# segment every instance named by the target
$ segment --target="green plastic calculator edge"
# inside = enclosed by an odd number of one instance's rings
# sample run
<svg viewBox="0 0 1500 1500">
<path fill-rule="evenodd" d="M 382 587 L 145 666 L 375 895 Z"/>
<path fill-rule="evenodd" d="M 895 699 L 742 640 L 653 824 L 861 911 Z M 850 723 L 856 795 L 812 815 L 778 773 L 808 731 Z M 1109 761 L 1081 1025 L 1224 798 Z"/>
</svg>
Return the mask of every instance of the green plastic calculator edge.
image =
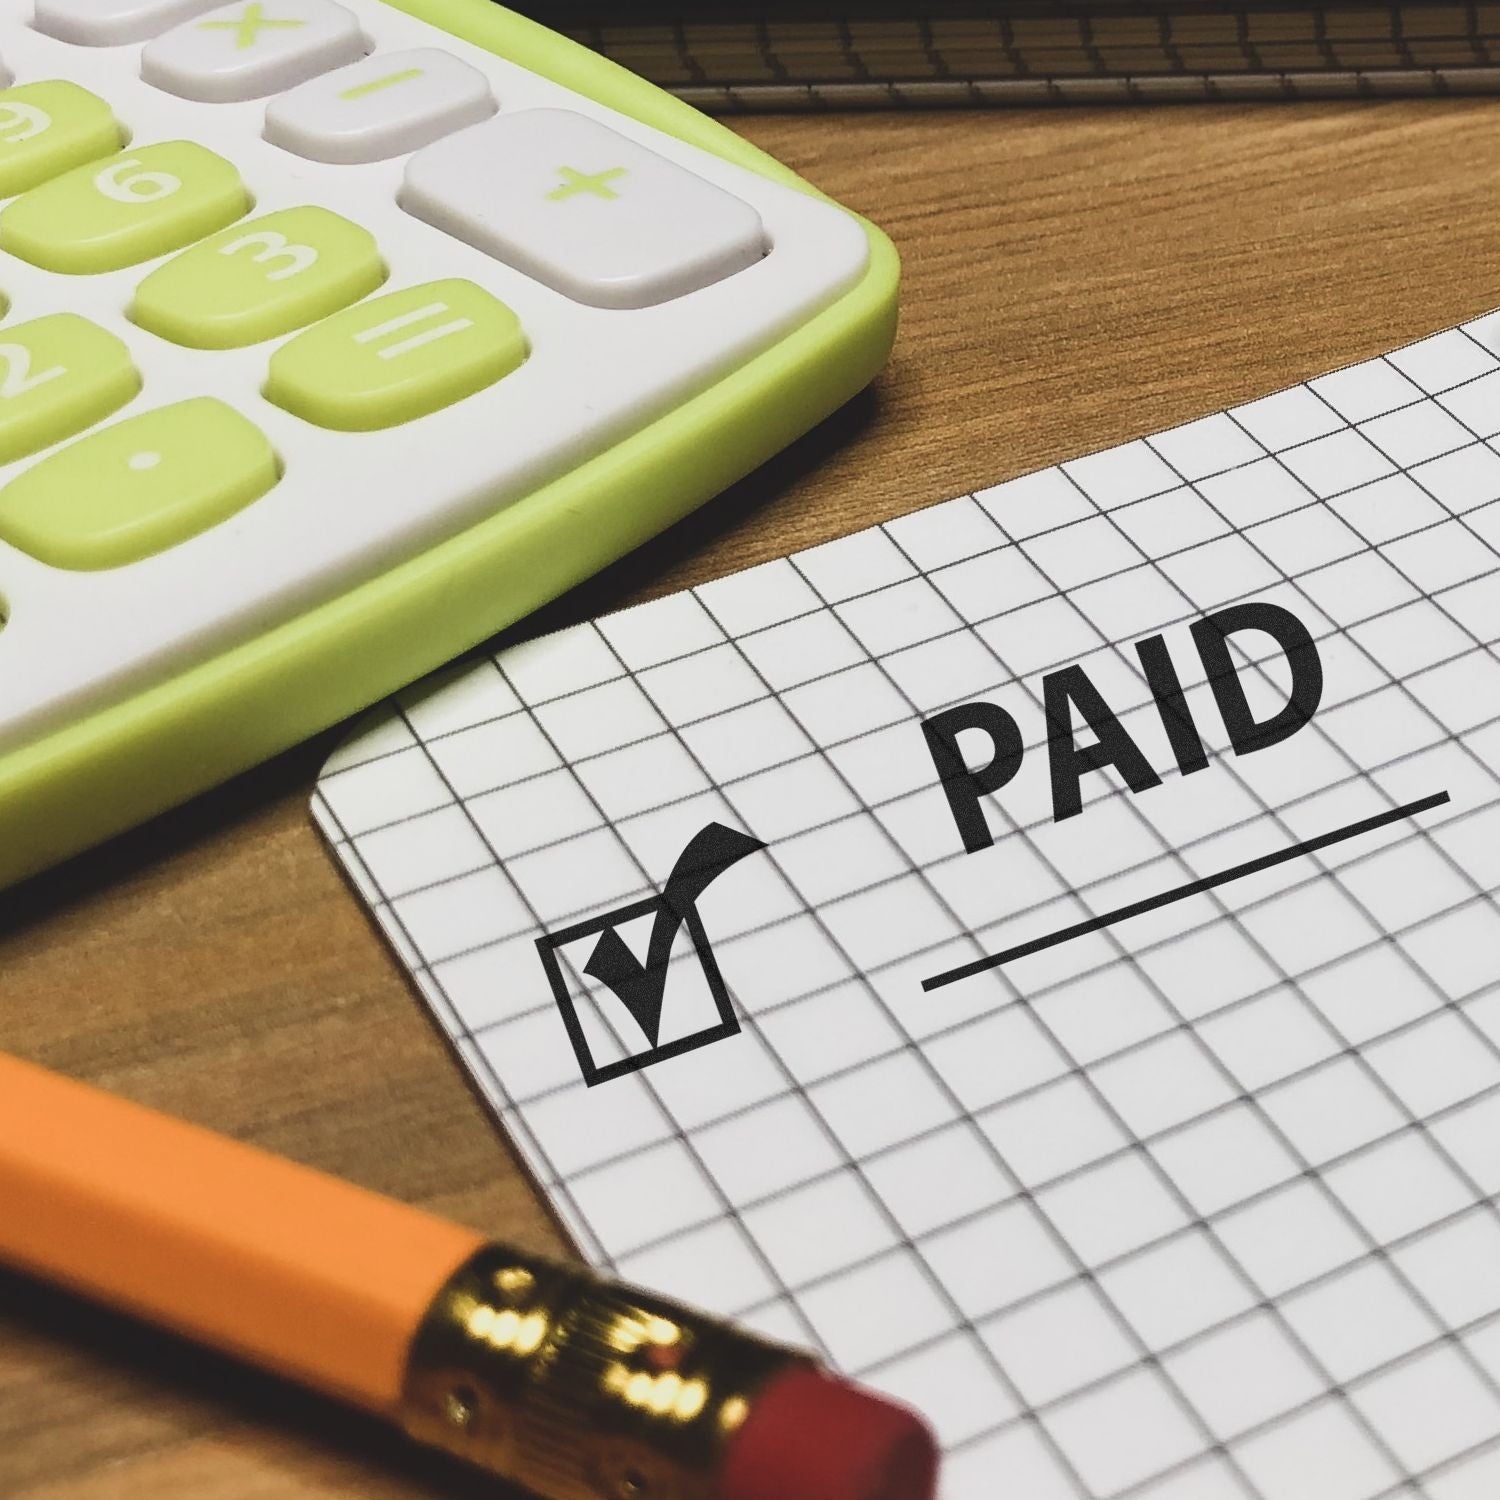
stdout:
<svg viewBox="0 0 1500 1500">
<path fill-rule="evenodd" d="M 514 622 L 653 536 L 776 453 L 866 386 L 887 360 L 895 334 L 899 260 L 883 232 L 861 219 L 870 241 L 871 260 L 862 281 L 801 328 L 712 387 L 578 469 L 380 577 L 144 692 L 0 757 L 0 886 L 11 884 L 178 804 L 364 708 Z M 573 90 L 758 173 L 816 194 L 795 174 L 724 127 L 600 56 L 486 0 L 381 0 Z"/>
</svg>

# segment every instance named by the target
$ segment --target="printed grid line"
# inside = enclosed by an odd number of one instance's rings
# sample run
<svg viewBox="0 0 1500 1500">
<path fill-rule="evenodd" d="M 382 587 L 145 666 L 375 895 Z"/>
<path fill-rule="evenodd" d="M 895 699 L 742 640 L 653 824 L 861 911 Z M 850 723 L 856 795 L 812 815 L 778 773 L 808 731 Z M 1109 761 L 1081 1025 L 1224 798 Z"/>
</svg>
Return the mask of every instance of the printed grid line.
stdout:
<svg viewBox="0 0 1500 1500">
<path fill-rule="evenodd" d="M 479 1084 L 593 1260 L 674 1281 L 705 1273 L 691 1246 L 714 1244 L 723 1262 L 698 1299 L 817 1348 L 854 1373 L 928 1407 L 945 1431 L 945 1500 L 990 1495 L 1001 1465 L 1043 1496 L 1215 1495 L 1301 1500 L 1307 1444 L 1343 1455 L 1348 1497 L 1454 1496 L 1500 1477 L 1500 1292 L 1452 1258 L 1477 1236 L 1500 1248 L 1500 932 L 1496 715 L 1473 705 L 1500 702 L 1500 612 L 1478 592 L 1500 581 L 1492 405 L 1500 372 L 1488 319 L 1226 414 L 959 500 L 752 572 L 796 584 L 805 606 L 749 624 L 715 584 L 551 638 L 524 671 L 493 663 L 508 693 L 423 733 L 420 701 L 398 709 L 406 732 L 344 755 L 323 781 L 315 812 Z M 1039 676 L 1076 656 L 1105 677 L 1104 694 L 1137 729 L 1152 703 L 1128 643 L 1239 598 L 1286 601 L 1337 663 L 1374 684 L 1328 701 L 1294 743 L 1314 772 L 1310 785 L 1208 745 L 1230 817 L 1166 814 L 1179 775 L 1144 799 L 1097 775 L 1078 823 L 1109 815 L 1089 869 L 1042 816 L 987 798 L 999 849 L 1024 854 L 1046 893 L 976 923 L 950 900 L 962 855 L 933 853 L 908 818 L 924 789 L 882 794 L 864 749 L 945 704 L 982 696 L 1039 710 Z M 753 832 L 768 782 L 793 803 L 811 766 L 838 790 L 845 810 L 769 838 L 759 909 L 714 931 L 743 1027 L 736 1075 L 704 1052 L 586 1093 L 576 1079 L 530 1077 L 549 1000 L 491 1003 L 465 967 L 508 978 L 530 932 L 654 893 L 672 835 L 717 812 Z M 1268 831 L 1295 843 L 1342 820 L 1330 808 L 1389 809 L 1453 781 L 1452 814 L 1243 893 L 1205 892 L 1203 910 L 1128 922 L 1058 968 L 974 977 L 946 1020 L 912 1003 L 917 977 L 1031 914 L 1084 913 L 1161 869 L 1194 879 L 1217 847 L 1264 849 Z M 442 767 L 456 737 L 523 719 L 550 747 L 550 767 L 463 792 Z M 562 776 L 589 819 L 516 850 L 474 806 L 517 787 L 543 802 Z M 546 721 L 612 682 L 652 721 L 648 732 L 575 755 Z M 701 730 L 761 704 L 802 743 L 734 769 Z M 961 646 L 991 669 L 932 704 L 890 665 L 904 653 Z M 859 1207 L 859 1234 L 813 1267 L 791 1235 L 810 1193 Z M 944 585 L 968 564 L 1008 568 L 1019 558 L 1045 591 L 987 613 Z M 468 915 L 434 917 L 477 876 L 514 898 L 521 924 L 452 946 Z M 732 660 L 761 691 L 703 714 L 660 673 Z M 1070 656 L 1012 666 L 1022 611 L 1054 605 L 1088 644 Z M 353 787 L 408 772 L 415 752 L 432 775 L 436 800 L 372 824 Z M 791 934 L 811 931 L 829 972 L 805 992 L 760 994 Z M 1172 1301 L 1139 1290 L 1190 1251 L 1211 1310 L 1172 1330 Z M 1332 1309 L 1358 1276 L 1379 1282 L 1361 1316 L 1390 1324 L 1357 1361 Z M 1388 755 L 1356 754 L 1328 722 L 1341 710 L 1419 738 Z M 633 805 L 626 755 L 690 770 L 695 788 Z M 857 1295 L 912 1304 L 893 1346 L 871 1344 L 847 1305 Z M 616 879 L 570 891 L 542 862 L 598 849 L 609 839 Z M 871 1034 L 842 1056 L 793 1016 L 849 1014 L 858 991 Z M 986 1095 L 972 1065 L 1001 1024 L 1028 1066 Z M 829 887 L 829 871 L 849 830 L 869 830 L 885 866 Z M 776 642 L 846 652 L 832 669 L 777 685 Z M 936 915 L 882 957 L 876 919 L 895 895 Z M 1154 503 L 1186 505 L 1209 534 L 1175 548 L 1151 541 Z M 756 1126 L 781 1175 L 743 1181 L 723 1143 Z M 958 623 L 891 645 L 890 621 L 930 594 Z M 1279 1265 L 1269 1229 L 1290 1214 L 1326 1261 Z M 705 1211 L 662 1229 L 651 1210 L 668 1183 L 689 1184 Z M 1272 472 L 1288 506 L 1247 517 L 1237 483 Z M 377 879 L 384 839 L 426 867 L 392 893 Z M 1258 1080 L 1250 1019 L 1300 1061 Z M 421 844 L 434 818 L 459 810 L 475 837 L 462 849 Z M 1431 518 L 1384 535 L 1383 494 L 1423 499 Z M 1446 1395 L 1438 1437 L 1400 1413 L 1418 1387 Z M 1115 584 L 1156 623 L 1117 630 L 1098 584 Z M 910 1162 L 951 1163 L 952 1201 L 938 1204 Z M 1247 679 L 1277 689 L 1271 656 L 1236 651 Z M 708 1106 L 684 1084 L 684 1066 L 728 1085 Z M 899 1126 L 872 1136 L 867 1101 L 880 1090 Z M 1098 1210 L 1134 1190 L 1123 1240 Z M 830 732 L 831 702 L 868 718 L 849 735 Z M 595 1008 L 610 1046 L 633 1045 L 606 1006 Z M 568 687 L 568 662 L 586 641 L 593 671 Z M 987 1260 L 1002 1227 L 1026 1253 Z M 1094 551 L 1131 562 L 1088 577 Z M 557 668 L 547 690 L 531 690 L 539 661 Z"/>
</svg>

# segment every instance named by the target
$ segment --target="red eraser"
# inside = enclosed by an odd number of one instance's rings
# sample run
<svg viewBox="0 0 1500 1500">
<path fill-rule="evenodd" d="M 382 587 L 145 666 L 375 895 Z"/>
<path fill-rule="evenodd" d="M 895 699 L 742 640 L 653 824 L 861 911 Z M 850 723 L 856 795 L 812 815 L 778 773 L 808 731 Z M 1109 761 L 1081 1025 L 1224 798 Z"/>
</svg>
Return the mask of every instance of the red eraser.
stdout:
<svg viewBox="0 0 1500 1500">
<path fill-rule="evenodd" d="M 939 1455 L 932 1434 L 920 1417 L 907 1409 L 810 1366 L 795 1365 L 773 1379 L 758 1395 L 746 1420 L 730 1444 L 721 1472 L 717 1500 L 934 1500 Z"/>
</svg>

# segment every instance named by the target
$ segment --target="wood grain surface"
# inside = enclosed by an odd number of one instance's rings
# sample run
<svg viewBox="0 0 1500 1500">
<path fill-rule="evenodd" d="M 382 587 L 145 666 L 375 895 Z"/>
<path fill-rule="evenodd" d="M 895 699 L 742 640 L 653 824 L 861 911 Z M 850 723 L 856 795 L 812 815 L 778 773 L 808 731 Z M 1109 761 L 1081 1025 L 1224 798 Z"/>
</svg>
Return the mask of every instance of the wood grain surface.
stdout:
<svg viewBox="0 0 1500 1500">
<path fill-rule="evenodd" d="M 1500 306 L 1500 100 L 766 118 L 744 120 L 743 133 L 891 231 L 905 258 L 904 324 L 895 359 L 875 389 L 772 464 L 646 550 L 547 612 L 549 626 L 727 572 L 976 487 L 1248 399 Z M 563 1249 L 563 1241 L 320 845 L 305 810 L 328 735 L 184 809 L 0 898 L 0 1047 L 529 1245 Z M 8 1500 L 401 1500 L 496 1493 L 493 1487 L 406 1447 L 371 1422 L 36 1284 L 0 1274 L 0 1496 Z"/>
</svg>

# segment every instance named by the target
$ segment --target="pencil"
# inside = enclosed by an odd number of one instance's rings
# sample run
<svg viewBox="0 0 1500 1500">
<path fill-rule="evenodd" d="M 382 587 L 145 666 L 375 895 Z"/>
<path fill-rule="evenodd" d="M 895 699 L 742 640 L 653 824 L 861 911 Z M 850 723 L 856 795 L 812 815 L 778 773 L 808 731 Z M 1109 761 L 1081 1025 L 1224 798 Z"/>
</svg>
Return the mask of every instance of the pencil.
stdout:
<svg viewBox="0 0 1500 1500">
<path fill-rule="evenodd" d="M 937 1456 L 931 1435 L 915 1414 L 822 1371 L 810 1358 L 659 1297 L 496 1242 L 439 1218 L 0 1053 L 0 1260 L 379 1414 L 417 1438 L 554 1500 L 932 1500 Z"/>
</svg>

